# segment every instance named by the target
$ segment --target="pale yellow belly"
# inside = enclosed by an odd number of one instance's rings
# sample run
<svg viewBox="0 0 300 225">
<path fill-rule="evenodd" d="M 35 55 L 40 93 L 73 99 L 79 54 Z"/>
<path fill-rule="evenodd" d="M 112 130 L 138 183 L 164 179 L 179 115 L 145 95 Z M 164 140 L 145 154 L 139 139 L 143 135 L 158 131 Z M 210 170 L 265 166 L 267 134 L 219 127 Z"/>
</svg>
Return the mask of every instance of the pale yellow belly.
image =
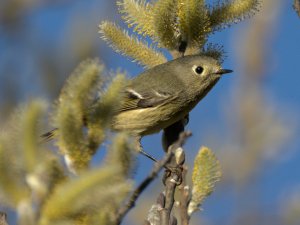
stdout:
<svg viewBox="0 0 300 225">
<path fill-rule="evenodd" d="M 135 135 L 147 135 L 151 134 L 156 133 L 172 124 L 181 119 L 190 111 L 193 106 L 182 108 L 179 110 L 171 110 L 172 107 L 168 107 L 158 108 L 162 106 L 157 106 L 159 107 L 141 109 L 131 110 L 123 112 L 115 116 L 112 127 L 115 130 L 122 131 L 126 131 Z"/>
</svg>

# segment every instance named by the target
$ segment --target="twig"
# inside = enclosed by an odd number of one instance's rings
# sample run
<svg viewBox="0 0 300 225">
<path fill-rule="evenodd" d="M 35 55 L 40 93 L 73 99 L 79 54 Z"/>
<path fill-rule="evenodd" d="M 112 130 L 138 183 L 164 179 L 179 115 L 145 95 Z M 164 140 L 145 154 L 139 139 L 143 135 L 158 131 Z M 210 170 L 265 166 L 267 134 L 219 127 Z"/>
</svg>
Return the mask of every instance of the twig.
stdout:
<svg viewBox="0 0 300 225">
<path fill-rule="evenodd" d="M 180 186 L 178 187 L 179 193 L 179 199 L 180 197 L 179 204 L 179 209 L 181 221 L 181 225 L 187 225 L 189 224 L 189 220 L 190 218 L 187 212 L 188 206 L 190 200 L 190 196 L 189 187 L 186 183 L 186 180 L 187 166 L 184 165 L 183 167 L 182 178 L 182 182 Z"/>
<path fill-rule="evenodd" d="M 173 152 L 174 154 L 169 164 L 167 165 L 172 167 L 174 168 L 170 171 L 166 171 L 165 176 L 165 180 L 164 182 L 166 187 L 165 190 L 165 197 L 166 201 L 165 206 L 162 210 L 161 213 L 161 224 L 164 225 L 170 225 L 172 218 L 174 221 L 178 221 L 170 215 L 174 204 L 174 200 L 175 190 L 177 186 L 181 184 L 182 180 L 183 166 L 185 159 L 185 154 L 181 147 L 182 147 L 187 137 L 191 136 L 191 132 L 181 132 L 180 134 L 172 132 L 175 136 L 176 135 L 178 140 L 176 142 L 169 146 L 169 152 Z M 165 137 L 169 137 L 174 140 L 174 136 L 165 134 Z M 180 128 L 180 125 L 176 125 L 179 126 Z M 183 124 L 182 127 L 184 127 Z"/>
<path fill-rule="evenodd" d="M 162 137 L 162 141 L 164 149 L 170 156 L 169 160 L 166 166 L 167 170 L 166 170 L 163 178 L 163 182 L 166 187 L 164 192 L 160 194 L 157 200 L 156 204 L 152 205 L 152 206 L 149 212 L 147 220 L 144 224 L 159 225 L 177 225 L 177 219 L 173 216 L 171 216 L 171 212 L 174 204 L 174 196 L 176 187 L 181 183 L 182 164 L 184 163 L 185 158 L 183 149 L 181 147 L 185 142 L 188 137 L 191 136 L 191 132 L 184 132 L 184 127 L 187 123 L 188 119 L 188 115 L 184 120 L 176 122 L 176 123 L 165 129 Z"/>
<path fill-rule="evenodd" d="M 128 212 L 129 210 L 135 206 L 135 203 L 139 196 L 154 179 L 165 165 L 168 163 L 173 153 L 170 151 L 169 151 L 162 160 L 158 161 L 154 166 L 154 167 L 151 172 L 144 180 L 136 189 L 132 194 L 129 199 L 127 203 L 122 207 L 119 210 L 117 214 L 116 220 L 116 224 L 120 224 L 123 218 Z"/>
<path fill-rule="evenodd" d="M 166 195 L 166 201 L 164 209 L 162 209 L 161 216 L 161 224 L 164 225 L 169 225 L 170 223 L 171 217 L 171 213 L 173 206 L 174 202 L 174 198 L 175 190 L 178 184 L 179 178 L 176 174 L 173 174 L 173 176 L 169 177 L 166 182 L 166 191 L 165 189 Z"/>
<path fill-rule="evenodd" d="M 157 199 L 155 204 L 152 205 L 148 213 L 147 220 L 145 220 L 149 223 L 147 225 L 161 225 L 161 211 L 165 206 L 165 195 L 164 193 L 160 193 Z M 146 225 L 146 223 L 144 224 L 145 225 Z"/>
</svg>

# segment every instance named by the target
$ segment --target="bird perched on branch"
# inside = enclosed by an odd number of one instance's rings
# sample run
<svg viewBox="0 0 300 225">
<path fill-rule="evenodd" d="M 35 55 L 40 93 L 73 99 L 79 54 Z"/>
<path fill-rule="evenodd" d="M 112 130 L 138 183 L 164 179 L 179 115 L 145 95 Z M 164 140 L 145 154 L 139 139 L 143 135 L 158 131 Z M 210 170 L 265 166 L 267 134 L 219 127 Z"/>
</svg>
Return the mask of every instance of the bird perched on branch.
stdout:
<svg viewBox="0 0 300 225">
<path fill-rule="evenodd" d="M 233 70 L 223 69 L 217 60 L 208 56 L 198 55 L 192 55 L 179 58 L 157 66 L 143 72 L 134 78 L 128 81 L 123 91 L 121 103 L 113 118 L 111 126 L 112 130 L 119 131 L 125 131 L 131 134 L 140 143 L 141 137 L 158 132 L 166 128 L 185 117 L 197 104 L 214 86 L 224 74 L 231 73 Z M 43 135 L 43 137 L 48 139 L 53 137 L 55 130 L 54 130 Z M 153 158 L 145 153 L 139 143 L 139 151 L 148 157 Z"/>
</svg>

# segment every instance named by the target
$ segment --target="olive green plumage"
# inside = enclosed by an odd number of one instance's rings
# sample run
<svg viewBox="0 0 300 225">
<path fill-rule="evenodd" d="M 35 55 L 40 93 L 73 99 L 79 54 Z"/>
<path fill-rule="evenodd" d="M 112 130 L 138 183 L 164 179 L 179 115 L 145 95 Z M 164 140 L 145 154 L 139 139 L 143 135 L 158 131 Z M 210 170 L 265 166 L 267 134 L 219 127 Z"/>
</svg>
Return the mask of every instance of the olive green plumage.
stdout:
<svg viewBox="0 0 300 225">
<path fill-rule="evenodd" d="M 216 74 L 221 68 L 218 62 L 214 58 L 196 55 L 194 56 L 188 56 L 165 63 L 148 70 L 144 72 L 129 82 L 121 106 L 120 110 L 116 115 L 112 127 L 114 129 L 128 131 L 133 134 L 142 136 L 158 132 L 163 129 L 186 116 L 194 107 L 208 92 L 217 82 L 222 74 Z M 199 74 L 195 71 L 198 67 L 204 70 Z"/>
<path fill-rule="evenodd" d="M 170 61 L 147 70 L 131 80 L 128 80 L 122 92 L 122 97 L 120 106 L 116 112 L 111 125 L 111 129 L 119 131 L 125 131 L 138 138 L 150 134 L 158 132 L 186 116 L 197 104 L 213 87 L 224 73 L 228 73 L 233 71 L 222 69 L 218 61 L 210 57 L 198 55 L 184 57 Z M 44 136 L 52 137 L 53 133 L 50 132 Z"/>
</svg>

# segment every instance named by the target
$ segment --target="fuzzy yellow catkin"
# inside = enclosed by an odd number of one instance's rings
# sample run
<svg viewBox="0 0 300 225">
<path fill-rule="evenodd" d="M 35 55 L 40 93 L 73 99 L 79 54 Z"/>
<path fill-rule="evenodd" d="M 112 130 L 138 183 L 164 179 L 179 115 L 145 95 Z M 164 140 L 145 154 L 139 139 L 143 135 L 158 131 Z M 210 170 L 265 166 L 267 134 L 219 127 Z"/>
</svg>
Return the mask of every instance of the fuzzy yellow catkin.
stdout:
<svg viewBox="0 0 300 225">
<path fill-rule="evenodd" d="M 122 19 L 127 23 L 129 28 L 132 27 L 134 28 L 134 31 L 141 35 L 153 37 L 154 36 L 153 23 L 153 15 L 152 8 L 153 8 L 152 4 L 148 2 L 145 0 L 121 0 L 123 1 L 118 1 L 117 4 L 119 7 L 119 11 L 122 15 Z"/>
<path fill-rule="evenodd" d="M 150 44 L 150 46 L 145 42 L 141 41 L 133 35 L 129 36 L 127 32 L 122 30 L 118 26 L 111 22 L 103 21 L 99 26 L 99 31 L 101 38 L 105 40 L 115 51 L 121 54 L 128 56 L 138 63 L 148 68 L 161 64 L 167 61 L 163 54 L 159 52 L 154 48 Z"/>
<path fill-rule="evenodd" d="M 39 123 L 46 106 L 45 102 L 40 100 L 34 100 L 24 106 L 18 108 L 11 117 L 7 124 L 4 132 L 0 134 L 0 176 L 1 196 L 3 195 L 2 201 L 11 206 L 16 207 L 19 203 L 25 199 L 30 198 L 29 188 L 25 178 L 35 170 L 44 159 L 44 155 L 42 154 L 38 144 L 39 130 L 38 132 Z"/>
<path fill-rule="evenodd" d="M 192 177 L 193 184 L 192 193 L 192 198 L 188 209 L 188 213 L 191 214 L 198 209 L 199 206 L 203 203 L 204 199 L 212 193 L 214 189 L 216 182 L 219 181 L 222 173 L 221 172 L 220 164 L 213 152 L 209 148 L 205 147 L 201 147 L 195 159 Z"/>
<path fill-rule="evenodd" d="M 105 130 L 110 127 L 112 119 L 120 104 L 122 90 L 125 84 L 126 79 L 125 74 L 119 73 L 113 78 L 106 91 L 102 91 L 99 98 L 93 105 L 89 111 L 90 111 L 87 116 L 87 120 L 88 134 L 88 140 L 90 148 L 95 151 L 99 144 L 104 140 L 105 136 Z"/>
<path fill-rule="evenodd" d="M 120 176 L 122 176 L 126 178 L 131 175 L 134 164 L 135 163 L 134 156 L 136 153 L 136 151 L 134 151 L 134 147 L 130 141 L 129 137 L 128 135 L 124 133 L 119 133 L 121 134 L 117 134 L 113 140 L 112 144 L 109 149 L 107 158 L 106 163 L 110 164 L 119 165 L 120 167 L 120 172 L 121 170 Z"/>
<path fill-rule="evenodd" d="M 61 152 L 67 155 L 76 169 L 81 170 L 87 166 L 94 152 L 90 150 L 86 139 L 82 129 L 84 124 L 83 118 L 84 118 L 87 109 L 91 104 L 97 90 L 102 82 L 101 72 L 103 71 L 104 67 L 97 59 L 90 59 L 81 63 L 75 70 L 69 78 L 61 93 L 53 118 L 55 127 L 59 127 L 58 132 L 59 134 L 57 144 Z"/>
<path fill-rule="evenodd" d="M 229 24 L 238 22 L 244 19 L 245 17 L 250 16 L 256 11 L 258 11 L 260 0 L 236 0 L 232 1 L 228 1 L 224 3 L 220 3 L 213 7 L 210 14 L 210 23 L 214 30 L 217 30 L 227 26 Z"/>
<path fill-rule="evenodd" d="M 179 27 L 182 39 L 188 43 L 188 47 L 193 47 L 202 48 L 205 43 L 206 35 L 211 31 L 207 8 L 206 7 L 203 0 L 179 0 L 178 9 Z"/>
<path fill-rule="evenodd" d="M 127 193 L 131 188 L 130 182 L 117 180 L 116 176 L 119 172 L 119 168 L 112 165 L 100 168 L 84 172 L 78 178 L 62 184 L 58 185 L 53 194 L 49 198 L 43 207 L 42 216 L 42 224 L 49 224 L 49 221 L 53 221 L 65 218 L 70 218 L 75 214 L 79 213 L 83 210 L 95 210 L 96 208 L 105 206 L 104 201 L 108 201 L 123 195 L 123 191 Z"/>
<path fill-rule="evenodd" d="M 179 33 L 178 24 L 176 23 L 177 13 L 177 1 L 175 0 L 158 0 L 154 5 L 153 9 L 154 17 L 154 26 L 155 34 L 158 38 L 158 40 L 159 46 L 164 47 L 170 50 L 177 50 L 179 41 L 178 39 L 179 37 Z"/>
<path fill-rule="evenodd" d="M 24 162 L 26 169 L 28 173 L 33 172 L 34 168 L 36 168 L 37 167 L 39 162 L 41 163 L 41 152 L 38 145 L 38 139 L 39 135 L 38 124 L 40 119 L 46 108 L 46 103 L 40 100 L 37 100 L 32 102 L 27 106 L 23 116 L 21 138 L 23 148 Z"/>
</svg>

